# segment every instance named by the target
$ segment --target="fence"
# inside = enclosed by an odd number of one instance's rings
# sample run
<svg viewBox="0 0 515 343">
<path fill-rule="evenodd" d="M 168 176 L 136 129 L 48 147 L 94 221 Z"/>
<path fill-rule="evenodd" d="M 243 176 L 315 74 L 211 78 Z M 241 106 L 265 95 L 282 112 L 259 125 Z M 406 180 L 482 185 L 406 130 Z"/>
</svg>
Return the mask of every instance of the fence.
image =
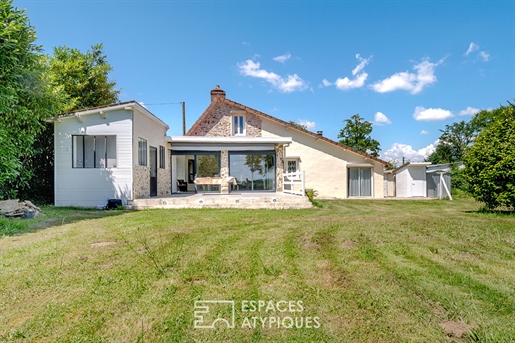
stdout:
<svg viewBox="0 0 515 343">
<path fill-rule="evenodd" d="M 283 193 L 304 196 L 305 194 L 305 171 L 299 171 L 301 172 L 285 173 L 283 175 L 283 181 L 282 183 Z"/>
</svg>

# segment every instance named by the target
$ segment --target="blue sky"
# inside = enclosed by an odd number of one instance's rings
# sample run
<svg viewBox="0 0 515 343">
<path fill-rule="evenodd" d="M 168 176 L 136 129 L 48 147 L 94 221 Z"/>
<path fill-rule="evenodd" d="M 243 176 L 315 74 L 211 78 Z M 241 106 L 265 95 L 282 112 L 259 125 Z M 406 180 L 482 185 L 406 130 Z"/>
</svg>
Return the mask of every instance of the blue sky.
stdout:
<svg viewBox="0 0 515 343">
<path fill-rule="evenodd" d="M 108 60 L 114 67 L 111 77 L 122 90 L 121 101 L 137 100 L 170 125 L 169 135 L 180 135 L 182 131 L 180 101 L 186 101 L 188 129 L 210 103 L 210 91 L 218 83 L 230 99 L 284 120 L 305 123 L 313 131 L 322 130 L 325 136 L 336 140 L 344 120 L 357 113 L 375 125 L 372 136 L 381 143 L 381 157 L 387 160 L 407 158 L 417 162 L 428 155 L 446 124 L 470 119 L 472 113 L 480 109 L 496 108 L 515 97 L 515 1 L 163 1 L 75 1 L 15 0 L 13 5 L 24 9 L 36 30 L 39 44 L 50 54 L 55 46 L 65 45 L 85 51 L 97 43 L 103 43 Z"/>
</svg>

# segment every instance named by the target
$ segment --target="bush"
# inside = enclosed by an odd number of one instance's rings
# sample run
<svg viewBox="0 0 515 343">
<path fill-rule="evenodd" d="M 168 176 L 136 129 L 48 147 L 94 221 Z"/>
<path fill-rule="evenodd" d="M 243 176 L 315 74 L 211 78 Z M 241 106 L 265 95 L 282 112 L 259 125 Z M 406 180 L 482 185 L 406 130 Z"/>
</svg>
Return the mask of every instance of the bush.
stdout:
<svg viewBox="0 0 515 343">
<path fill-rule="evenodd" d="M 305 190 L 305 194 L 313 205 L 317 207 L 321 207 L 320 205 L 314 198 L 318 196 L 318 191 L 310 188 L 306 189 Z"/>
<path fill-rule="evenodd" d="M 469 191 L 476 200 L 483 202 L 488 209 L 493 209 L 501 206 L 505 206 L 509 208 L 515 208 L 515 107 L 502 108 L 503 115 L 495 119 L 493 123 L 478 134 L 473 145 L 466 152 L 463 159 L 466 167 L 464 171 L 464 177 L 469 186 Z"/>
</svg>

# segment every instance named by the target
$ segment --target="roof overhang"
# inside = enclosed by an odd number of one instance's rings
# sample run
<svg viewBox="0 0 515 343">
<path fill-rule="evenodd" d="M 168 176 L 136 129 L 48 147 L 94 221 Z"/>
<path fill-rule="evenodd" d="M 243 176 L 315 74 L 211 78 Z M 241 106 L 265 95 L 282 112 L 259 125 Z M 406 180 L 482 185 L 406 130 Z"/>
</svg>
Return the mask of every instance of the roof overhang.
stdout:
<svg viewBox="0 0 515 343">
<path fill-rule="evenodd" d="M 165 127 L 168 131 L 169 126 L 148 110 L 144 107 L 135 101 L 131 101 L 118 104 L 114 104 L 93 108 L 75 111 L 70 113 L 55 116 L 51 118 L 46 119 L 45 121 L 50 122 L 59 122 L 65 119 L 72 118 L 76 118 L 81 124 L 83 121 L 83 117 L 90 115 L 100 115 L 104 119 L 106 119 L 109 112 L 121 110 L 131 111 L 135 109 L 142 113 L 157 123 Z"/>
<path fill-rule="evenodd" d="M 220 151 L 224 150 L 235 151 L 243 151 L 247 150 L 251 151 L 266 150 L 273 150 L 276 145 L 286 145 L 292 143 L 292 137 L 217 137 L 195 136 L 169 136 L 165 139 L 171 143 L 171 147 L 173 151 Z"/>
</svg>

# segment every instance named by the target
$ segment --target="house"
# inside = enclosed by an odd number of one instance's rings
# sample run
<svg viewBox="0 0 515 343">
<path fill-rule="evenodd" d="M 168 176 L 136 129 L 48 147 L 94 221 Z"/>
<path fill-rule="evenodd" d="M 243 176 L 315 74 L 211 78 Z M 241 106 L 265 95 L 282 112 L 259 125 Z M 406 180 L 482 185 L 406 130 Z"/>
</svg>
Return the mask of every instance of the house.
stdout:
<svg viewBox="0 0 515 343">
<path fill-rule="evenodd" d="M 321 132 L 314 133 L 228 99 L 225 92 L 217 86 L 211 92 L 211 103 L 190 129 L 185 136 L 166 136 L 168 126 L 144 107 L 134 101 L 83 110 L 53 118 L 55 135 L 55 205 L 60 206 L 76 206 L 93 207 L 106 204 L 107 200 L 113 198 L 121 199 L 124 205 L 143 198 L 202 193 L 256 194 L 266 192 L 281 193 L 296 182 L 307 188 L 315 189 L 321 198 L 383 198 L 383 171 L 387 162 L 324 137 Z"/>
<path fill-rule="evenodd" d="M 54 128 L 55 206 L 74 206 L 93 207 L 107 204 L 107 199 L 114 198 L 121 199 L 124 205 L 131 199 L 170 194 L 170 165 L 166 137 L 167 125 L 137 102 L 133 101 L 83 110 L 53 118 Z"/>
<path fill-rule="evenodd" d="M 269 191 L 282 192 L 284 175 L 293 172 L 305 172 L 305 187 L 317 190 L 321 198 L 350 198 L 354 197 L 383 198 L 383 169 L 389 163 L 365 153 L 356 150 L 324 137 L 321 132 L 315 133 L 228 99 L 224 90 L 217 86 L 211 92 L 211 103 L 185 135 L 180 137 L 170 137 L 172 161 L 172 192 L 176 191 L 175 186 L 178 180 L 187 180 L 189 191 L 193 190 L 195 177 L 234 177 L 237 185 L 231 185 L 230 191 Z"/>
</svg>

